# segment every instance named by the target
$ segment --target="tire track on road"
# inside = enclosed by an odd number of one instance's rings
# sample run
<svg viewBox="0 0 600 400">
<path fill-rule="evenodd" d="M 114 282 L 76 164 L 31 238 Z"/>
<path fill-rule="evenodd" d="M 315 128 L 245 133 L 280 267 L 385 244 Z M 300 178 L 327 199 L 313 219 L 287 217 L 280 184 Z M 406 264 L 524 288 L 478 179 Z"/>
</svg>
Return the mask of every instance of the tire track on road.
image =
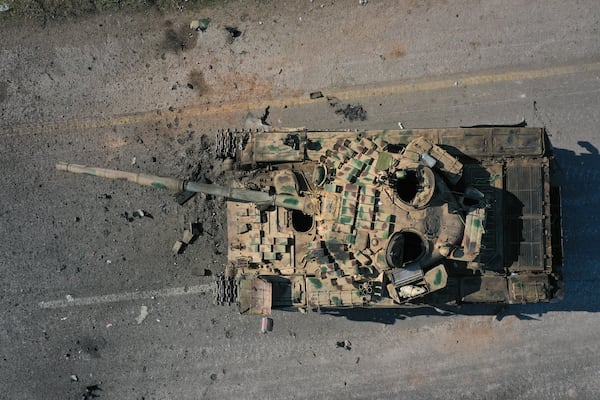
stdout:
<svg viewBox="0 0 600 400">
<path fill-rule="evenodd" d="M 321 101 L 325 102 L 326 98 L 319 100 L 312 99 L 307 95 L 245 102 L 236 102 L 212 106 L 193 107 L 183 108 L 176 111 L 167 111 L 157 110 L 125 115 L 112 116 L 108 117 L 86 118 L 62 122 L 52 122 L 0 127 L 3 132 L 3 136 L 10 136 L 58 132 L 110 127 L 123 126 L 172 120 L 176 117 L 183 118 L 216 117 L 238 112 L 240 113 L 258 109 L 264 109 L 268 106 L 278 108 L 300 106 Z M 449 89 L 453 87 L 478 86 L 514 81 L 526 81 L 582 73 L 600 71 L 600 62 L 516 71 L 510 71 L 463 77 L 457 76 L 452 79 L 433 80 L 409 83 L 403 82 L 394 82 L 373 86 L 361 86 L 339 90 L 323 90 L 327 96 L 332 96 L 344 101 L 351 101 L 356 99 Z"/>
</svg>

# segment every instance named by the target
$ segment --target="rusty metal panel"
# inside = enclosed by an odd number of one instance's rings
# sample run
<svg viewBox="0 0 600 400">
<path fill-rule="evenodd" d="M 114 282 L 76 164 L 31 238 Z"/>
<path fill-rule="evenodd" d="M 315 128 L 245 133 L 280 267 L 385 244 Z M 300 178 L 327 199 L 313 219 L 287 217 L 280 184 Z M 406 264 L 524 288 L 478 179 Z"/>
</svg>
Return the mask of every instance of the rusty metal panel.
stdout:
<svg viewBox="0 0 600 400">
<path fill-rule="evenodd" d="M 245 314 L 271 316 L 272 298 L 272 284 L 264 279 L 256 277 L 258 278 L 240 280 L 239 287 L 238 300 L 240 313 Z"/>
</svg>

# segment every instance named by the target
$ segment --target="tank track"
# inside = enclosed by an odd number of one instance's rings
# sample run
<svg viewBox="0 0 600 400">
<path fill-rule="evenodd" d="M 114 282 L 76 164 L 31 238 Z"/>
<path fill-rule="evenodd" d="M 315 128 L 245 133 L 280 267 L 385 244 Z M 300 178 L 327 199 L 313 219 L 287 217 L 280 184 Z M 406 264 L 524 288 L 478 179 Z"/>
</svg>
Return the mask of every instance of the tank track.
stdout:
<svg viewBox="0 0 600 400">
<path fill-rule="evenodd" d="M 215 304 L 220 305 L 230 305 L 237 302 L 238 285 L 235 279 L 230 277 L 225 276 L 225 274 L 218 274 L 215 279 L 215 285 L 213 286 L 214 292 L 213 292 Z"/>
<path fill-rule="evenodd" d="M 230 158 L 235 160 L 237 151 L 239 150 L 243 150 L 248 140 L 249 130 L 245 130 L 239 131 L 226 129 L 228 130 L 222 130 L 217 133 L 216 140 L 216 149 L 215 153 L 217 158 L 223 159 Z"/>
</svg>

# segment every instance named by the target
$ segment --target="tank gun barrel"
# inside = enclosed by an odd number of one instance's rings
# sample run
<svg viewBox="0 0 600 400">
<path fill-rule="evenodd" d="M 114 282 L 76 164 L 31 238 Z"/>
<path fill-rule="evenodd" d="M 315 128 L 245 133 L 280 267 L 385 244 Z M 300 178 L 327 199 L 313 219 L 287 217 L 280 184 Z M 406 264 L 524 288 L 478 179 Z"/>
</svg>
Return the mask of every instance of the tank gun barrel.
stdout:
<svg viewBox="0 0 600 400">
<path fill-rule="evenodd" d="M 55 165 L 57 170 L 100 177 L 111 179 L 126 180 L 137 184 L 176 191 L 187 191 L 207 194 L 222 197 L 236 201 L 249 202 L 259 205 L 274 205 L 302 211 L 306 213 L 315 213 L 302 198 L 293 196 L 281 195 L 270 195 L 264 192 L 190 181 L 174 178 L 164 177 L 142 173 L 129 172 L 117 170 L 85 166 L 83 165 L 60 162 Z"/>
</svg>

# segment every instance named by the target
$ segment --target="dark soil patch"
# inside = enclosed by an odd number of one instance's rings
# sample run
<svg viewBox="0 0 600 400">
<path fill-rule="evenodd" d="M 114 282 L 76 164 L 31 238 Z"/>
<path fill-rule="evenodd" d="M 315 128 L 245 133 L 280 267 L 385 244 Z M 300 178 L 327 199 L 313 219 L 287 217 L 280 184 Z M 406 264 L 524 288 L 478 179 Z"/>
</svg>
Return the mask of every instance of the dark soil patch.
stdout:
<svg viewBox="0 0 600 400">
<path fill-rule="evenodd" d="M 167 21 L 164 42 L 164 49 L 176 52 L 189 50 L 193 48 L 197 45 L 198 37 L 198 32 L 185 25 L 176 27 L 169 21 Z"/>
<path fill-rule="evenodd" d="M 333 97 L 328 97 L 327 99 L 329 104 L 334 110 L 335 113 L 344 117 L 344 119 L 351 121 L 365 121 L 367 118 L 367 112 L 362 105 L 358 104 L 345 104 L 340 102 L 337 98 Z"/>
<path fill-rule="evenodd" d="M 210 91 L 210 88 L 206 82 L 203 72 L 196 70 L 192 70 L 189 75 L 190 84 L 194 90 L 196 90 L 199 96 L 206 94 Z"/>
</svg>

